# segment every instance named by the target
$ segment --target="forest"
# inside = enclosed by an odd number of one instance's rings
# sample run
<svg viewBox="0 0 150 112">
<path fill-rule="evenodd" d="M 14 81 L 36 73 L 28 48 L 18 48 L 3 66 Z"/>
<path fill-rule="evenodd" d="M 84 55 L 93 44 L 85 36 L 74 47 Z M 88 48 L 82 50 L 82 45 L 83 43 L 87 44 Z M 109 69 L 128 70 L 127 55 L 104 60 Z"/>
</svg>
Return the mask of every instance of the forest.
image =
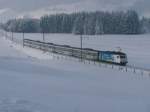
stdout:
<svg viewBox="0 0 150 112">
<path fill-rule="evenodd" d="M 12 32 L 16 32 L 35 33 L 71 33 L 76 34 L 91 35 L 110 34 L 137 34 L 146 33 L 150 32 L 150 19 L 144 17 L 140 19 L 139 16 L 136 11 L 130 10 L 127 11 L 113 12 L 95 11 L 97 12 L 81 12 L 69 14 L 65 14 L 45 15 L 43 16 L 39 19 L 27 18 L 17 19 L 13 19 L 8 21 L 4 24 L 1 26 L 7 31 Z"/>
</svg>

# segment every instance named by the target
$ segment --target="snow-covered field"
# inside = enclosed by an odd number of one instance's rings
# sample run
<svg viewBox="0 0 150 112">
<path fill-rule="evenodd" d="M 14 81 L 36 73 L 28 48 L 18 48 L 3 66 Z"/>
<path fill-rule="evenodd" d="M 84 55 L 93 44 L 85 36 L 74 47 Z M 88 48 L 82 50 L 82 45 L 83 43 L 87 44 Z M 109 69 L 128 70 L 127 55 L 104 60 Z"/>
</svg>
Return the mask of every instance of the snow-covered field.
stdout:
<svg viewBox="0 0 150 112">
<path fill-rule="evenodd" d="M 23 50 L 10 42 L 1 37 L 0 40 L 0 112 L 150 112 L 150 77 L 147 75 L 140 75 L 129 73 L 119 71 L 86 64 L 67 60 L 59 60 L 53 59 L 53 57 L 42 59 L 41 58 L 46 57 L 42 52 L 26 48 Z M 139 66 L 150 67 L 150 54 L 149 50 L 150 46 L 150 40 L 149 35 L 142 35 L 138 37 L 132 36 L 112 36 L 106 35 L 104 36 L 89 38 L 84 39 L 84 47 L 91 47 L 96 49 L 107 50 L 114 49 L 119 46 L 127 53 L 129 58 L 130 64 L 135 64 Z M 79 38 L 72 35 L 68 35 L 53 34 L 49 35 L 46 35 L 46 40 L 60 44 L 71 44 L 74 46 L 79 46 Z M 39 35 L 35 35 L 25 35 L 26 38 L 40 38 Z M 32 58 L 36 56 L 38 58 Z"/>
<path fill-rule="evenodd" d="M 92 48 L 98 50 L 117 50 L 118 47 L 120 47 L 124 53 L 125 52 L 127 54 L 129 62 L 129 63 L 127 64 L 132 65 L 139 67 L 150 69 L 150 35 L 148 34 L 146 35 L 110 35 L 92 36 L 82 36 L 84 37 L 83 42 L 83 47 L 86 48 Z M 69 34 L 45 34 L 45 41 L 59 44 L 64 44 L 73 46 L 80 47 L 80 36 L 73 35 Z M 41 40 L 42 42 L 42 34 L 25 34 L 25 38 L 37 40 Z M 18 33 L 14 34 L 14 39 L 19 40 L 21 43 L 22 41 L 22 35 L 21 33 Z M 11 33 L 8 33 L 9 36 L 11 36 Z"/>
</svg>

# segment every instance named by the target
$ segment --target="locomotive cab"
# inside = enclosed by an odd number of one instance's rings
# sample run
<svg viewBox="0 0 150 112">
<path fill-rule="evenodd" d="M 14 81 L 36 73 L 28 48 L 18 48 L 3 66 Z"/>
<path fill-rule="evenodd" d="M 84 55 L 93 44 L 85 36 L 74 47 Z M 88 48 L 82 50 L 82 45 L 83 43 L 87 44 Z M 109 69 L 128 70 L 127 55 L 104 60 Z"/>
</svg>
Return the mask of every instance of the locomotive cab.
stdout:
<svg viewBox="0 0 150 112">
<path fill-rule="evenodd" d="M 114 57 L 114 62 L 122 65 L 126 65 L 128 62 L 127 63 L 127 58 L 126 54 L 115 54 Z"/>
<path fill-rule="evenodd" d="M 120 55 L 120 63 L 124 65 L 126 65 L 128 63 L 127 59 L 127 55 L 126 54 L 124 55 Z"/>
<path fill-rule="evenodd" d="M 127 63 L 127 57 L 125 53 L 112 51 L 99 51 L 99 60 L 105 62 L 117 64 L 122 65 L 126 65 Z"/>
</svg>

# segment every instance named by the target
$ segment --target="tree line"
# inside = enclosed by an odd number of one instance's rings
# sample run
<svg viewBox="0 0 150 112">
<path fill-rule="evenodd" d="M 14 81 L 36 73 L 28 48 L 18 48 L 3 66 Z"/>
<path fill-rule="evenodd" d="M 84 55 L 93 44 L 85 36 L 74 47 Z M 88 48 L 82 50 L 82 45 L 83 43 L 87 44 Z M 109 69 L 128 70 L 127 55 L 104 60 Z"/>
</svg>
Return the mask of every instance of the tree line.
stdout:
<svg viewBox="0 0 150 112">
<path fill-rule="evenodd" d="M 150 33 L 150 18 L 147 18 L 143 17 L 141 21 L 141 32 L 144 33 Z"/>
<path fill-rule="evenodd" d="M 141 21 L 136 11 L 130 10 L 129 11 L 123 12 L 104 12 L 100 11 L 94 12 L 83 12 L 68 14 L 64 14 L 46 15 L 44 16 L 39 19 L 26 18 L 20 19 L 14 19 L 10 20 L 3 25 L 3 28 L 7 31 L 17 32 L 36 33 L 41 33 L 39 32 L 46 33 L 67 33 L 82 34 L 87 35 L 106 34 L 138 34 L 147 32 L 150 28 L 150 20 L 145 18 L 144 17 Z"/>
</svg>

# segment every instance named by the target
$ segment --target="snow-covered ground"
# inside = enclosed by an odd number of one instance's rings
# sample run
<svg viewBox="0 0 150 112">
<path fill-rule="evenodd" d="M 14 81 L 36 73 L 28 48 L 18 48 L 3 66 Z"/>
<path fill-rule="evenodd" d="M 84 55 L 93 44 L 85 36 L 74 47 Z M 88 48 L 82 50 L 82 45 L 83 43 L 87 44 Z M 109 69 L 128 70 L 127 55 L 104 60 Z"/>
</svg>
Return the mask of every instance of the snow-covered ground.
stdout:
<svg viewBox="0 0 150 112">
<path fill-rule="evenodd" d="M 52 57 L 43 59 L 46 55 L 39 51 L 34 50 L 27 48 L 22 49 L 8 41 L 1 37 L 0 40 L 0 112 L 150 112 L 150 77 L 147 75 L 140 75 L 129 73 L 119 71 L 86 64 L 67 60 L 57 60 Z M 106 36 L 98 38 L 86 39 L 84 41 L 84 46 L 88 45 L 94 48 L 109 49 L 113 49 L 119 45 L 125 52 L 129 53 L 129 58 L 131 61 L 131 63 L 135 63 L 143 66 L 149 66 L 149 59 L 149 53 L 147 48 L 150 48 L 149 44 L 149 39 L 147 36 L 142 38 L 138 37 L 137 39 L 133 37 L 123 38 L 118 36 L 114 36 L 115 39 L 110 39 L 110 37 L 106 35 Z M 62 35 L 54 34 L 53 33 L 52 37 L 58 37 L 53 39 L 49 38 L 49 41 L 61 43 L 66 41 L 66 44 L 71 42 L 74 46 L 78 46 L 79 38 L 73 37 L 75 36 L 70 37 L 70 35 L 64 35 L 74 39 L 75 40 L 71 41 Z M 142 51 L 138 52 L 139 47 Z M 144 56 L 142 57 L 141 53 L 144 53 Z M 136 57 L 135 54 L 141 55 Z M 98 42 L 95 44 L 95 40 Z M 36 56 L 38 58 L 32 58 Z M 131 48 L 133 50 L 128 50 Z M 58 35 L 60 38 L 59 40 Z"/>
<path fill-rule="evenodd" d="M 82 36 L 84 37 L 83 42 L 83 47 L 86 48 L 91 48 L 99 50 L 116 50 L 119 46 L 122 50 L 122 51 L 126 53 L 128 57 L 129 63 L 127 64 L 132 65 L 139 67 L 150 69 L 150 35 L 148 34 L 144 35 L 110 35 L 92 36 Z M 73 35 L 69 34 L 45 34 L 45 41 L 59 44 L 64 44 L 73 46 L 80 47 L 80 36 Z M 41 40 L 42 42 L 42 34 L 25 34 L 25 38 L 37 40 Z M 21 43 L 22 41 L 22 34 L 18 33 L 14 34 L 14 39 L 19 40 Z M 8 33 L 9 36 L 11 36 L 11 33 Z"/>
</svg>

